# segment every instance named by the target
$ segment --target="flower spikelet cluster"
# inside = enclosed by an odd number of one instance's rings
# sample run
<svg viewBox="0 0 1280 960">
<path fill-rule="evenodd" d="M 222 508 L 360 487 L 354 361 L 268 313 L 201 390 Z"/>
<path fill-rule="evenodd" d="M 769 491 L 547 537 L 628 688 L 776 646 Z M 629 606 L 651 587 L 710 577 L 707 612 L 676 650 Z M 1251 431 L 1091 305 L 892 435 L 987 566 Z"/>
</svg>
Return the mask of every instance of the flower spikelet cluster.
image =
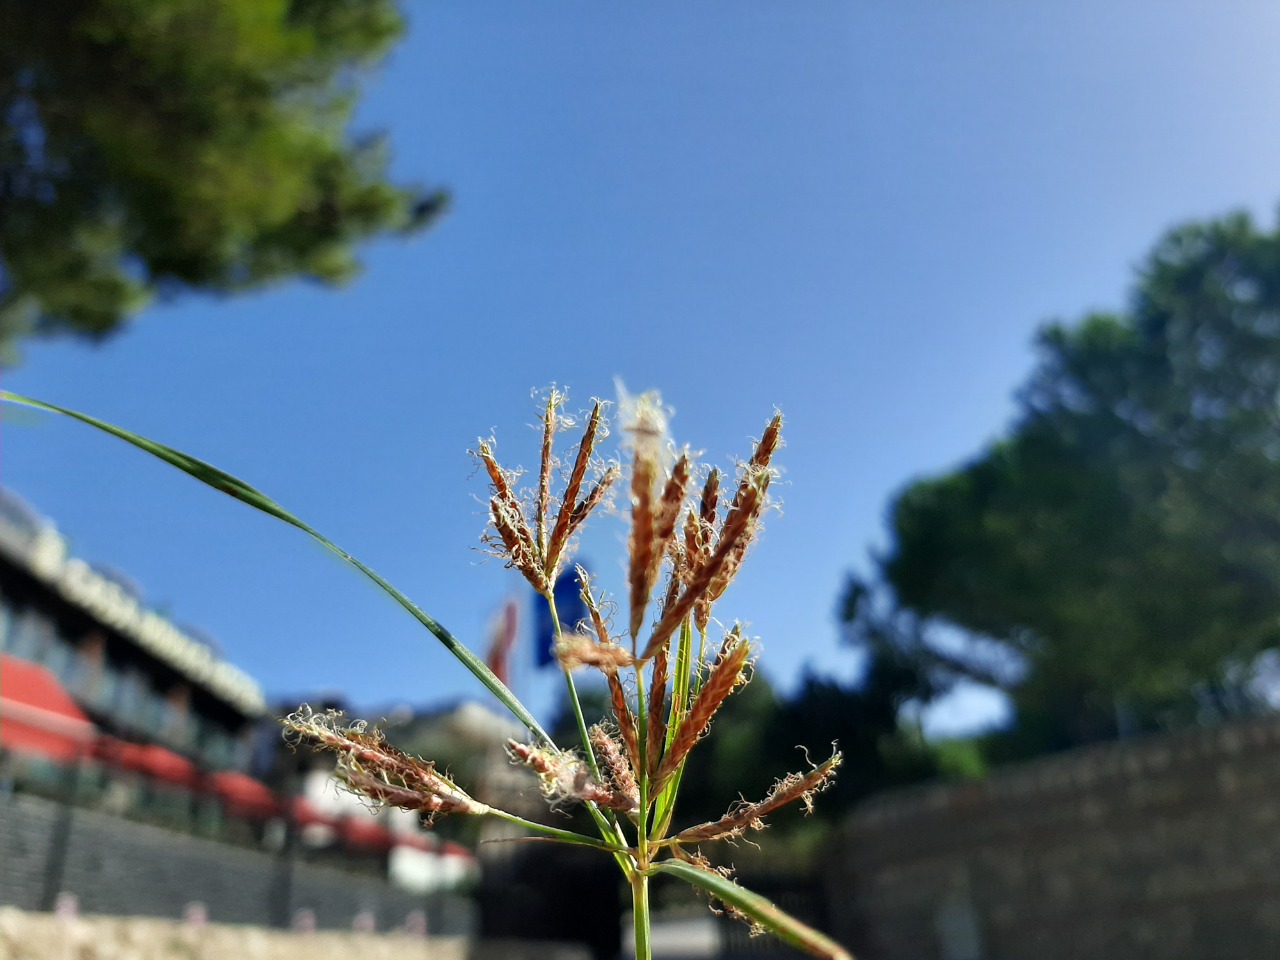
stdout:
<svg viewBox="0 0 1280 960">
<path fill-rule="evenodd" d="M 697 843 L 740 836 L 748 830 L 759 830 L 765 827 L 764 818 L 776 810 L 797 801 L 802 803 L 807 814 L 812 812 L 814 796 L 829 786 L 842 758 L 840 751 L 833 751 L 832 756 L 825 762 L 804 773 L 792 773 L 777 782 L 765 799 L 755 803 L 740 803 L 718 821 L 702 824 L 683 831 L 674 838 L 681 843 Z"/>
<path fill-rule="evenodd" d="M 510 739 L 506 747 L 513 760 L 522 763 L 538 774 L 543 794 L 555 805 L 562 802 L 579 802 L 594 803 L 606 808 L 625 813 L 635 813 L 638 807 L 638 798 L 613 787 L 599 782 L 594 778 L 587 764 L 572 754 L 549 747 L 538 747 Z"/>
<path fill-rule="evenodd" d="M 380 730 L 368 728 L 364 721 L 346 722 L 343 713 L 334 710 L 315 712 L 305 703 L 283 720 L 286 738 L 295 743 L 306 743 L 336 753 L 338 760 L 337 775 L 352 791 L 375 801 L 431 815 L 442 813 L 481 815 L 488 813 L 490 808 L 474 799 L 450 780 L 436 771 L 434 763 L 407 755 L 390 745 Z"/>
<path fill-rule="evenodd" d="M 718 646 L 709 635 L 715 606 L 730 587 L 758 537 L 776 476 L 773 460 L 782 443 L 783 418 L 775 412 L 746 460 L 732 473 L 702 468 L 688 449 L 675 447 L 667 437 L 667 411 L 655 393 L 624 399 L 625 467 L 602 462 L 598 450 L 607 432 L 603 403 L 595 402 L 584 418 L 578 443 L 562 464 L 555 447 L 558 433 L 574 426 L 564 414 L 565 394 L 553 388 L 540 412 L 541 445 L 535 485 L 520 491 L 521 472 L 499 464 L 492 439 L 481 440 L 473 452 L 487 474 L 489 526 L 485 543 L 545 599 L 553 616 L 556 658 L 562 668 L 581 743 L 574 751 L 560 748 L 527 718 L 536 742 L 507 741 L 508 756 L 534 773 L 551 808 L 584 804 L 600 840 L 481 805 L 426 762 L 398 752 L 376 731 L 304 708 L 284 722 L 291 735 L 336 752 L 341 776 L 350 788 L 376 801 L 423 812 L 489 813 L 568 842 L 598 847 L 616 858 L 633 884 L 659 873 L 693 869 L 719 875 L 708 887 L 725 897 L 724 909 L 756 926 L 787 927 L 817 956 L 848 957 L 841 949 L 766 903 L 737 896 L 723 883 L 727 876 L 701 855 L 700 844 L 737 838 L 765 826 L 767 816 L 792 803 L 811 809 L 813 797 L 830 785 L 842 758 L 837 749 L 823 763 L 780 779 L 762 800 L 736 803 L 721 818 L 677 831 L 672 828 L 687 762 L 729 696 L 749 681 L 756 646 L 739 623 L 731 622 Z M 578 623 L 560 624 L 553 589 L 584 523 L 615 486 L 625 490 L 629 519 L 625 581 L 615 605 L 582 566 L 575 568 L 586 616 Z M 598 670 L 607 685 L 612 718 L 589 727 L 574 685 L 576 670 Z M 670 871 L 667 859 L 684 864 Z"/>
<path fill-rule="evenodd" d="M 589 414 L 553 517 L 551 488 L 556 466 L 555 439 L 558 430 L 572 423 L 561 412 L 567 397 L 560 391 L 551 389 L 542 413 L 542 438 L 537 489 L 529 506 L 516 488 L 519 473 L 503 467 L 497 462 L 492 439 L 481 439 L 473 454 L 485 468 L 490 482 L 489 517 L 492 531 L 484 537 L 491 550 L 520 572 L 540 595 L 549 597 L 572 539 L 588 516 L 602 504 L 621 471 L 616 465 L 602 466 L 594 455 L 600 440 L 607 435 L 602 402 L 596 400 Z"/>
</svg>

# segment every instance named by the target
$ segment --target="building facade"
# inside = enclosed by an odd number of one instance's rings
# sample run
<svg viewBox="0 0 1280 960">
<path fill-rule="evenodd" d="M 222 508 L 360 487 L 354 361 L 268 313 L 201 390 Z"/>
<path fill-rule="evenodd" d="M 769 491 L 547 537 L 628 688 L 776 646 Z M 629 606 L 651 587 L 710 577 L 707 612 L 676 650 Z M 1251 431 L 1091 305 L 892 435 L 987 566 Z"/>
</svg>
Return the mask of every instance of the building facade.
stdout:
<svg viewBox="0 0 1280 960">
<path fill-rule="evenodd" d="M 10 777 L 38 773 L 45 760 L 59 760 L 33 748 L 33 729 L 46 729 L 64 720 L 88 720 L 94 734 L 85 745 L 87 759 L 191 787 L 199 776 L 245 771 L 250 757 L 254 725 L 267 713 L 260 685 L 222 656 L 213 642 L 148 606 L 139 588 L 123 575 L 70 554 L 65 538 L 14 494 L 0 490 L 0 654 L 10 666 L 0 678 L 0 745 L 8 759 Z M 73 701 L 82 716 L 63 705 L 28 700 L 58 696 L 33 692 L 34 686 L 58 688 Z"/>
</svg>

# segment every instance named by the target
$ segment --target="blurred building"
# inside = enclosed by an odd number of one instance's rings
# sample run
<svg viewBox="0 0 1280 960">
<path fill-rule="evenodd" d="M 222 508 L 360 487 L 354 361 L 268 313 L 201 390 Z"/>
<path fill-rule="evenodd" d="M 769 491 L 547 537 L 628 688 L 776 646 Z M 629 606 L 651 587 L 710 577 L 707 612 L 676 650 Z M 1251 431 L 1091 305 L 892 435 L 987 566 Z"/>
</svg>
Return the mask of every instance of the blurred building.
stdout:
<svg viewBox="0 0 1280 960">
<path fill-rule="evenodd" d="M 274 802 L 267 788 L 245 776 L 255 724 L 267 713 L 261 688 L 253 679 L 225 659 L 210 640 L 148 606 L 140 588 L 123 574 L 70 555 L 64 537 L 11 492 L 0 491 L 0 742 L 5 784 L 46 793 L 65 785 L 68 768 L 75 767 L 77 791 L 90 795 L 97 805 L 122 813 L 141 808 L 178 815 L 193 804 L 193 791 L 206 793 L 219 802 L 205 804 L 195 813 L 215 822 L 225 813 L 270 812 Z"/>
<path fill-rule="evenodd" d="M 416 814 L 383 810 L 374 815 L 354 797 L 336 788 L 333 757 L 288 749 L 257 681 L 225 659 L 212 639 L 149 606 L 140 587 L 124 574 L 71 555 L 65 537 L 14 494 L 0 489 L 0 802 L 16 795 L 57 801 L 83 810 L 179 830 L 187 834 L 390 880 L 409 893 L 454 889 L 475 881 L 475 858 L 467 848 L 427 835 Z"/>
</svg>

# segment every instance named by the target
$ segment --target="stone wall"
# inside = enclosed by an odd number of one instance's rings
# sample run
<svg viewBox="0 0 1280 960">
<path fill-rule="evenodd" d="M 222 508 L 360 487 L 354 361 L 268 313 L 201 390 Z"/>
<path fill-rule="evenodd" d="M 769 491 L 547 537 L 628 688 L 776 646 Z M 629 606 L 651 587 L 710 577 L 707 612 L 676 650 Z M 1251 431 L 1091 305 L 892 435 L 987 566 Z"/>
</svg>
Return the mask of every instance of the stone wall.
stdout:
<svg viewBox="0 0 1280 960">
<path fill-rule="evenodd" d="M 267 926 L 287 925 L 298 910 L 311 910 L 317 929 L 351 929 L 358 913 L 373 917 L 375 930 L 388 931 L 402 927 L 412 912 L 425 910 L 428 929 L 434 933 L 467 934 L 474 931 L 474 908 L 462 898 L 439 896 L 428 899 L 396 888 L 383 879 L 303 862 L 289 865 L 274 856 L 81 809 L 70 809 L 40 798 L 20 795 L 0 799 L 0 903 L 32 911 L 49 905 L 51 895 L 64 891 L 75 895 L 80 913 L 148 916 L 178 919 L 193 900 L 204 904 L 210 921 Z M 59 833 L 65 839 L 65 856 L 58 854 Z M 59 831 L 58 818 L 68 819 Z"/>
<path fill-rule="evenodd" d="M 212 923 L 197 927 L 166 920 L 122 917 L 87 917 L 65 918 L 46 913 L 30 913 L 10 907 L 0 907 L 0 957 L 12 960 L 215 960 L 348 960 L 474 960 L 464 938 L 425 938 L 408 936 L 326 932 L 302 934 Z M 553 960 L 552 954 L 546 954 L 539 960 Z"/>
<path fill-rule="evenodd" d="M 589 960 L 584 948 L 570 944 L 499 941 L 473 942 L 461 937 L 431 937 L 343 932 L 297 933 L 221 924 L 189 925 L 167 920 L 132 917 L 63 917 L 0 906 L 0 956 L 6 960 L 258 960 L 480 960 Z"/>
<path fill-rule="evenodd" d="M 832 865 L 832 915 L 838 923 L 837 937 L 854 947 L 861 960 L 991 960 L 1123 957 L 1127 960 L 1228 960 L 1280 956 L 1280 717 L 1085 749 L 997 772 L 984 783 L 919 788 L 882 795 L 861 806 L 850 818 Z"/>
</svg>

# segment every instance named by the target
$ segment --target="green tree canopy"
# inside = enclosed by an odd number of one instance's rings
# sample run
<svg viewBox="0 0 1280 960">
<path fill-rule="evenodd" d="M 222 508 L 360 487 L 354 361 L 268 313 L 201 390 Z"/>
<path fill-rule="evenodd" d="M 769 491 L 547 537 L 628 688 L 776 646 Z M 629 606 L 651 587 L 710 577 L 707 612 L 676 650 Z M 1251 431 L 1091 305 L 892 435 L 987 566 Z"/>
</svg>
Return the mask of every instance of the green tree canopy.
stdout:
<svg viewBox="0 0 1280 960">
<path fill-rule="evenodd" d="M 1230 712 L 1248 705 L 1240 696 L 1253 657 L 1280 643 L 1280 232 L 1261 232 L 1245 214 L 1172 231 L 1156 246 L 1141 274 L 1128 312 L 1094 315 L 1075 326 L 1052 325 L 1039 336 L 1040 361 L 1020 396 L 1021 415 L 1007 436 L 955 471 L 910 484 L 891 505 L 891 547 L 877 565 L 898 606 L 892 629 L 866 632 L 940 668 L 1011 688 L 1020 716 L 1053 728 L 1043 742 L 1062 746 L 1110 735 L 1128 714 L 1141 726 L 1211 705 Z M 881 629 L 887 621 L 869 603 L 850 603 L 850 614 Z M 939 624 L 961 628 L 974 642 L 958 647 Z"/>
<path fill-rule="evenodd" d="M 422 227 L 443 205 L 442 195 L 394 185 L 386 181 L 386 152 L 380 138 L 352 139 L 347 133 L 360 78 L 402 33 L 403 21 L 395 0 L 0 0 L 0 343 L 31 331 L 106 335 L 156 295 L 188 290 L 239 291 L 295 275 L 337 284 L 356 271 L 353 247 L 364 238 Z"/>
</svg>

